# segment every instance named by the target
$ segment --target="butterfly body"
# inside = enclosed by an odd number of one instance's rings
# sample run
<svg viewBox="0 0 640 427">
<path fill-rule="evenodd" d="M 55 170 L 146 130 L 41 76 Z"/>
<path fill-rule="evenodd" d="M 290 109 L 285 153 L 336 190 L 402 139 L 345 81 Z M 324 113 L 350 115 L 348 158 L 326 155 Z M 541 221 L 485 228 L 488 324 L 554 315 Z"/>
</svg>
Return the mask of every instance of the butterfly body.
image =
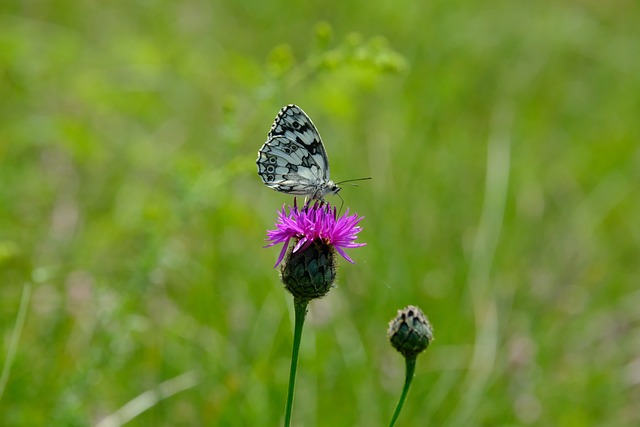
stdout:
<svg viewBox="0 0 640 427">
<path fill-rule="evenodd" d="M 330 179 L 329 161 L 321 138 L 316 128 L 309 117 L 298 107 L 292 104 L 282 108 L 276 118 L 268 135 L 267 140 L 261 148 L 256 162 L 258 167 L 258 174 L 266 185 L 277 191 L 293 195 L 305 196 L 311 199 L 323 200 L 324 196 L 338 193 L 341 188 Z"/>
</svg>

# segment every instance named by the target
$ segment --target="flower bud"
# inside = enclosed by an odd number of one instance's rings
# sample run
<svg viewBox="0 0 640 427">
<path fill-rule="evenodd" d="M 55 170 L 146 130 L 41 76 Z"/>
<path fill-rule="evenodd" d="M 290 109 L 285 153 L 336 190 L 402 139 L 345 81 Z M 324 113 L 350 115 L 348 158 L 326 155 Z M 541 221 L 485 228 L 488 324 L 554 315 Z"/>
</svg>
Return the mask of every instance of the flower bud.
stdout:
<svg viewBox="0 0 640 427">
<path fill-rule="evenodd" d="M 389 323 L 388 336 L 393 347 L 407 358 L 415 358 L 420 353 L 425 350 L 434 339 L 433 330 L 425 314 L 417 307 L 410 305 L 402 310 L 398 310 L 397 316 Z"/>
</svg>

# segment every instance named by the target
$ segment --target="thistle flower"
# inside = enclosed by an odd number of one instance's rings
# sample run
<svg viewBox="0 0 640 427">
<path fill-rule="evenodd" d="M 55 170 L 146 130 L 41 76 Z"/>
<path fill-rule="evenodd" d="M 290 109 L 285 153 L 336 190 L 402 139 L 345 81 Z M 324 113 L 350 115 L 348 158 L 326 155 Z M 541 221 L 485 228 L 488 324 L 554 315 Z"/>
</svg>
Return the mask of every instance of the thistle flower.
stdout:
<svg viewBox="0 0 640 427">
<path fill-rule="evenodd" d="M 279 211 L 275 229 L 266 231 L 270 242 L 266 247 L 270 247 L 282 243 L 282 248 L 274 268 L 284 261 L 281 267 L 282 280 L 286 288 L 296 299 L 307 300 L 323 297 L 332 286 L 336 273 L 335 251 L 348 261 L 354 263 L 344 249 L 364 246 L 364 243 L 354 243 L 361 228 L 358 223 L 363 219 L 356 214 L 349 216 L 349 209 L 339 218 L 336 210 L 327 203 L 316 202 L 312 205 L 308 204 L 299 209 L 294 198 L 294 206 L 288 210 L 284 207 Z M 293 240 L 294 244 L 290 250 L 289 243 Z"/>
<path fill-rule="evenodd" d="M 358 224 L 363 218 L 355 214 L 349 216 L 349 209 L 339 218 L 334 206 L 333 210 L 329 203 L 316 202 L 313 206 L 308 204 L 299 209 L 295 198 L 293 208 L 289 207 L 289 214 L 287 214 L 285 206 L 278 213 L 278 222 L 276 222 L 276 230 L 267 230 L 268 240 L 272 242 L 265 247 L 270 247 L 284 242 L 282 250 L 274 267 L 278 266 L 283 259 L 291 239 L 298 241 L 291 252 L 295 253 L 308 248 L 315 241 L 319 240 L 323 243 L 332 247 L 350 263 L 355 263 L 346 253 L 343 249 L 365 246 L 365 243 L 354 243 L 361 228 Z"/>
<path fill-rule="evenodd" d="M 307 204 L 299 209 L 295 198 L 293 208 L 289 207 L 288 213 L 284 205 L 279 212 L 275 230 L 267 230 L 268 247 L 282 243 L 283 246 L 274 268 L 281 264 L 281 278 L 286 288 L 294 297 L 295 327 L 285 417 L 285 427 L 290 426 L 297 365 L 303 326 L 310 300 L 324 296 L 330 290 L 336 275 L 336 252 L 352 263 L 354 262 L 346 253 L 344 249 L 364 246 L 364 243 L 354 243 L 361 228 L 358 224 L 363 218 L 355 214 L 349 216 L 349 210 L 339 217 L 335 208 L 324 202 L 317 202 L 313 205 Z M 293 240 L 293 246 L 288 245 Z"/>
</svg>

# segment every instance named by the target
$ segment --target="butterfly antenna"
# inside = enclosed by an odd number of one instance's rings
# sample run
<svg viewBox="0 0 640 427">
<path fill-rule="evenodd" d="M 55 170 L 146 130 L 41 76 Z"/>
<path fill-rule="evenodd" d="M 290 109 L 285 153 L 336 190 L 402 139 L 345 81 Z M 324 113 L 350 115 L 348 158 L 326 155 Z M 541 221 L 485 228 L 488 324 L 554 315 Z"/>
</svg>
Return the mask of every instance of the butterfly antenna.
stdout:
<svg viewBox="0 0 640 427">
<path fill-rule="evenodd" d="M 363 178 L 351 179 L 338 182 L 335 184 L 337 185 L 346 183 L 360 181 L 369 180 L 373 179 L 370 177 L 367 177 Z M 357 186 L 357 184 L 352 184 L 353 186 Z"/>
</svg>

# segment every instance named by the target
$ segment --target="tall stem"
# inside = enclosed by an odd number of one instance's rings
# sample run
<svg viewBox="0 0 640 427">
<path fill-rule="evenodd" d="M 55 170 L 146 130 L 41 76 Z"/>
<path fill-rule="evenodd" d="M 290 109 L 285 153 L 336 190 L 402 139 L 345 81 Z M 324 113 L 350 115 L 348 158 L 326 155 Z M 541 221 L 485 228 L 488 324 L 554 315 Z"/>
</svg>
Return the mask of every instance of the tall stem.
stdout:
<svg viewBox="0 0 640 427">
<path fill-rule="evenodd" d="M 409 358 L 405 358 L 406 364 L 406 371 L 405 382 L 402 394 L 396 406 L 393 416 L 389 425 L 389 427 L 393 427 L 395 424 L 402 408 L 407 395 L 414 375 L 416 362 L 416 357 Z"/>
<path fill-rule="evenodd" d="M 294 297 L 295 324 L 294 329 L 294 336 L 291 361 L 288 392 L 285 414 L 285 427 L 289 427 L 291 422 L 291 415 L 292 409 L 296 375 L 299 350 L 301 341 L 302 331 L 307 312 L 308 300 L 302 300 Z"/>
</svg>

